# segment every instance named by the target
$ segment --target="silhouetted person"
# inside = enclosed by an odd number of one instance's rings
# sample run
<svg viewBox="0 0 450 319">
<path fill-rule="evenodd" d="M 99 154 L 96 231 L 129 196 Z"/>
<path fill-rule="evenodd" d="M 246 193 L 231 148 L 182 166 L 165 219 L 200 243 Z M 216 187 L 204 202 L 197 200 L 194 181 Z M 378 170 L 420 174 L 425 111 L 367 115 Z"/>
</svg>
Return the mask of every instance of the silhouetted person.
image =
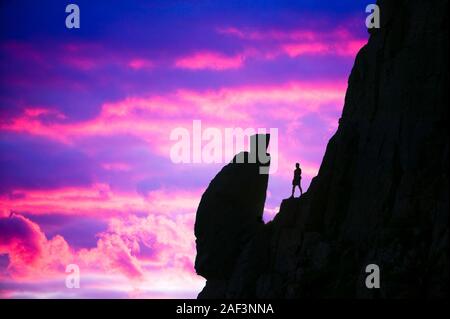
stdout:
<svg viewBox="0 0 450 319">
<path fill-rule="evenodd" d="M 295 187 L 298 186 L 301 194 L 299 195 L 301 196 L 303 192 L 302 193 L 301 182 L 301 174 L 302 172 L 299 163 L 296 163 L 296 168 L 294 171 L 294 177 L 292 183 L 292 193 L 291 197 L 294 197 Z"/>
</svg>

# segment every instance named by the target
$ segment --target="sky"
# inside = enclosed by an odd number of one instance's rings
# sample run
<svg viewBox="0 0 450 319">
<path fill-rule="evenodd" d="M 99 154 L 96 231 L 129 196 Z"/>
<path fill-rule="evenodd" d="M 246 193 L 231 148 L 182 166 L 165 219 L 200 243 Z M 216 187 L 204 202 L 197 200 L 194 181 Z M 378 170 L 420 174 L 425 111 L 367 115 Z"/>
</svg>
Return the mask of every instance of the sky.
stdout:
<svg viewBox="0 0 450 319">
<path fill-rule="evenodd" d="M 193 120 L 200 120 L 203 129 L 213 128 L 222 133 L 227 128 L 278 129 L 277 170 L 270 175 L 264 217 L 266 223 L 277 213 L 282 200 L 290 196 L 293 169 L 299 161 L 303 172 L 302 186 L 304 191 L 317 173 L 329 139 L 335 133 L 344 102 L 347 80 L 357 52 L 367 42 L 368 34 L 364 23 L 366 2 L 352 0 L 330 1 L 132 1 L 71 1 L 80 7 L 80 29 L 67 29 L 65 25 L 67 1 L 20 1 L 0 2 L 0 298 L 195 298 L 206 282 L 194 271 L 195 241 L 193 229 L 196 209 L 202 194 L 215 174 L 226 164 L 227 157 L 220 163 L 174 163 L 170 155 L 175 142 L 169 137 L 174 129 L 183 128 L 192 133 Z M 78 265 L 80 277 L 80 288 L 68 288 L 66 266 Z"/>
</svg>

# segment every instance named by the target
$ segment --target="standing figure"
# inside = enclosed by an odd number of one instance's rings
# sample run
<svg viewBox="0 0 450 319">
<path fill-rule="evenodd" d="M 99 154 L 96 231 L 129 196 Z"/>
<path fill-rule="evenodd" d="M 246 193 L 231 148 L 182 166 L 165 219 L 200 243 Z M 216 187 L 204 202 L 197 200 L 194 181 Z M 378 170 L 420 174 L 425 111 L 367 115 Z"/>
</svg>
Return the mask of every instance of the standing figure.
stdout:
<svg viewBox="0 0 450 319">
<path fill-rule="evenodd" d="M 294 197 L 295 187 L 298 186 L 300 190 L 300 196 L 302 195 L 301 180 L 301 172 L 300 164 L 298 163 L 296 163 L 296 168 L 294 171 L 294 177 L 292 183 L 292 193 L 291 197 Z"/>
</svg>

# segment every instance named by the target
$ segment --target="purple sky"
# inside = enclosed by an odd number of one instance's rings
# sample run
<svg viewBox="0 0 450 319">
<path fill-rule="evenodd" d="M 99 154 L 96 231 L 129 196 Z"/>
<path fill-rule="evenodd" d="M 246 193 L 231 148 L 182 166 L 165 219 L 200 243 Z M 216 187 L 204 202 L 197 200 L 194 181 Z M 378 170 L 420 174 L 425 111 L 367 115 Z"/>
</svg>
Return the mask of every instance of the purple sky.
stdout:
<svg viewBox="0 0 450 319">
<path fill-rule="evenodd" d="M 280 1 L 240 1 L 75 1 L 81 10 L 81 29 L 65 28 L 65 1 L 26 1 L 2 2 L 0 6 L 0 251 L 0 298 L 25 297 L 30 298 L 75 297 L 150 298 L 195 297 L 204 284 L 203 278 L 196 276 L 193 267 L 195 248 L 193 229 L 196 209 L 202 193 L 223 164 L 174 164 L 170 159 L 171 131 L 179 127 L 192 130 L 192 120 L 200 120 L 205 128 L 278 128 L 278 170 L 270 176 L 265 221 L 272 219 L 282 199 L 290 196 L 291 180 L 295 162 L 300 162 L 303 170 L 303 190 L 317 173 L 328 141 L 336 129 L 343 105 L 348 76 L 356 54 L 367 40 L 365 1 Z M 78 264 L 81 274 L 81 288 L 72 290 L 65 287 L 67 264 Z"/>
</svg>

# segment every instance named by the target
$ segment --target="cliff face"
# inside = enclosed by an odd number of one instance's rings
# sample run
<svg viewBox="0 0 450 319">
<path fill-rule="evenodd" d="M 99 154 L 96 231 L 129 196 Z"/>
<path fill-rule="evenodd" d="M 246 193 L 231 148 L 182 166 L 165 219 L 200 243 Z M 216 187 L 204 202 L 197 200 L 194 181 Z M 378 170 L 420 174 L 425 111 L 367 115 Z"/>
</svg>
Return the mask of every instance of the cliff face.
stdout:
<svg viewBox="0 0 450 319">
<path fill-rule="evenodd" d="M 208 249 L 218 255 L 207 262 L 213 272 L 220 272 L 225 263 L 227 274 L 220 277 L 220 282 L 206 272 L 198 272 L 209 280 L 200 297 L 225 297 L 290 298 L 313 297 L 403 298 L 448 296 L 448 211 L 448 162 L 448 26 L 447 21 L 448 1 L 398 1 L 379 1 L 381 12 L 381 28 L 371 32 L 369 43 L 359 51 L 349 79 L 344 108 L 337 132 L 330 140 L 318 175 L 313 180 L 308 191 L 299 199 L 287 199 L 283 201 L 279 212 L 273 221 L 260 227 L 251 226 L 248 235 L 240 237 L 239 247 L 231 259 L 220 253 L 222 246 L 215 241 Z M 365 285 L 367 264 L 376 264 L 380 267 L 381 289 L 368 289 Z M 215 223 L 240 223 L 237 210 L 227 216 L 228 221 L 217 221 L 205 216 L 214 211 L 204 207 L 204 229 Z M 219 207 L 226 207 L 234 195 L 221 196 Z M 214 224 L 214 230 L 221 227 Z"/>
</svg>

